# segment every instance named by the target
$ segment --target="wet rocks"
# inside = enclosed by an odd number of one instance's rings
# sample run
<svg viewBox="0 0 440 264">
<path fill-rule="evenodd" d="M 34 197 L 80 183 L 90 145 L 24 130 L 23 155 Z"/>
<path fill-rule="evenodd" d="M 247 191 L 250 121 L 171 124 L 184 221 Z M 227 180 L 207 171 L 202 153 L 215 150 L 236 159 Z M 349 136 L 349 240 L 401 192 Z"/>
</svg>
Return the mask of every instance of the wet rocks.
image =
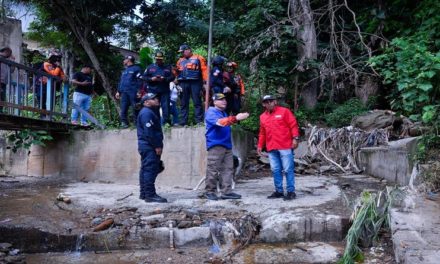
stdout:
<svg viewBox="0 0 440 264">
<path fill-rule="evenodd" d="M 11 263 L 18 264 L 26 263 L 25 261 L 25 257 L 21 255 L 20 254 L 20 250 L 12 248 L 12 245 L 9 243 L 0 243 L 0 262 L 1 264 L 5 263 L 7 264 Z"/>
<path fill-rule="evenodd" d="M 0 243 L 0 252 L 9 252 L 9 251 L 12 246 L 10 243 Z"/>
</svg>

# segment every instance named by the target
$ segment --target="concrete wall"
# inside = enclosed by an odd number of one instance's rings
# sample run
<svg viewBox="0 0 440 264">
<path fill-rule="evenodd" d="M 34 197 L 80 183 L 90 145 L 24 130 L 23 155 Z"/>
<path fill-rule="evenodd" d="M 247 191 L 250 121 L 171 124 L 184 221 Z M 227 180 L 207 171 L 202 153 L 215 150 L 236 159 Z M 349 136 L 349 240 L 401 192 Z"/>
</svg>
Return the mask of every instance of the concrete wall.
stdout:
<svg viewBox="0 0 440 264">
<path fill-rule="evenodd" d="M 0 22 L 0 48 L 8 46 L 12 49 L 13 54 L 15 58 L 15 61 L 21 63 L 22 61 L 22 46 L 23 40 L 22 36 L 21 21 L 16 19 L 7 18 L 4 23 Z"/>
<path fill-rule="evenodd" d="M 359 151 L 358 156 L 359 167 L 364 170 L 367 174 L 385 179 L 391 182 L 397 183 L 401 185 L 408 185 L 413 167 L 413 163 L 412 159 L 417 150 L 417 138 L 408 138 L 390 142 L 390 146 L 373 147 L 363 148 Z"/>
<path fill-rule="evenodd" d="M 5 148 L 5 142 L 0 142 L 0 169 L 3 168 L 3 174 L 11 175 L 44 176 L 62 177 L 72 180 L 78 180 L 129 183 L 137 183 L 139 177 L 140 157 L 137 151 L 137 141 L 136 130 L 108 130 L 76 131 L 69 134 L 55 136 L 54 140 L 48 143 L 46 147 L 32 146 L 29 152 L 24 151 L 14 154 Z M 159 175 L 157 181 L 158 185 L 192 188 L 205 176 L 206 160 L 205 127 L 196 128 L 175 128 L 165 132 L 164 151 L 162 158 L 165 164 L 165 171 Z M 248 153 L 253 146 L 253 136 L 239 129 L 233 129 L 233 135 L 234 153 L 245 161 Z"/>
</svg>

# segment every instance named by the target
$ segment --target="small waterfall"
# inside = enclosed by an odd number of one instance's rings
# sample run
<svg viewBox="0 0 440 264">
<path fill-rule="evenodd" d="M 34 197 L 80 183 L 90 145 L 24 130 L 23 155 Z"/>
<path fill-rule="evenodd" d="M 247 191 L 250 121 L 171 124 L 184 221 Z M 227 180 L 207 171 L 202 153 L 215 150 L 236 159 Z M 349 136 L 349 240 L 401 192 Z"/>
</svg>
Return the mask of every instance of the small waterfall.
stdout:
<svg viewBox="0 0 440 264">
<path fill-rule="evenodd" d="M 81 254 L 82 247 L 83 249 L 84 236 L 85 235 L 81 234 L 77 236 L 77 238 L 74 252 L 76 256 Z"/>
</svg>

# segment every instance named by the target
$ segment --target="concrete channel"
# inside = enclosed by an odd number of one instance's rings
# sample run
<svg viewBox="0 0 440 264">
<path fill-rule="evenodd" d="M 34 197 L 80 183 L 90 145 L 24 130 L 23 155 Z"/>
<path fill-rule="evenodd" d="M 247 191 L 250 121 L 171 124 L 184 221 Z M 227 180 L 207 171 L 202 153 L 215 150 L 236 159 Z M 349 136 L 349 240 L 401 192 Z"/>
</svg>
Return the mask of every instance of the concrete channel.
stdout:
<svg viewBox="0 0 440 264">
<path fill-rule="evenodd" d="M 167 164 L 179 164 L 169 166 L 158 178 L 158 192 L 170 201 L 166 204 L 148 204 L 138 199 L 139 188 L 136 182 L 138 161 L 133 135 L 134 131 L 115 131 L 106 136 L 100 132 L 90 135 L 83 132 L 73 136 L 74 146 L 71 138 L 57 141 L 43 151 L 37 148 L 26 154 L 20 153 L 13 155 L 3 150 L 3 169 L 10 174 L 0 178 L 0 242 L 7 242 L 26 256 L 26 263 L 217 263 L 216 258 L 236 250 L 237 239 L 230 224 L 244 223 L 243 219 L 250 217 L 255 220 L 255 234 L 250 245 L 233 256 L 232 263 L 335 263 L 342 254 L 344 247 L 344 238 L 350 225 L 349 220 L 353 203 L 363 190 L 382 190 L 388 181 L 362 174 L 324 175 L 296 175 L 297 199 L 292 201 L 270 200 L 265 197 L 273 191 L 273 182 L 267 173 L 257 172 L 250 178 L 237 180 L 236 191 L 244 197 L 239 200 L 210 201 L 198 198 L 202 190 L 192 190 L 204 171 L 203 128 L 185 130 L 184 128 L 169 132 L 165 159 Z M 236 144 L 235 154 L 245 159 L 253 142 L 244 134 L 235 131 L 235 140 L 248 143 Z M 182 138 L 190 138 L 192 143 L 189 153 L 184 154 L 179 147 L 173 152 L 173 146 L 181 146 Z M 113 223 L 110 228 L 96 232 L 92 230 L 105 219 L 112 219 Z M 70 198 L 70 203 L 56 200 L 61 196 Z M 220 241 L 217 248 L 213 236 Z M 122 153 L 115 153 L 118 149 L 123 149 Z M 51 159 L 57 162 L 49 166 Z"/>
<path fill-rule="evenodd" d="M 18 188 L 13 187 L 14 183 L 10 183 L 10 188 L 3 188 L 0 204 L 1 213 L 0 226 L 3 241 L 7 241 L 23 252 L 30 254 L 28 263 L 39 263 L 44 256 L 48 258 L 43 263 L 57 263 L 59 257 L 66 257 L 64 253 L 54 254 L 40 254 L 37 261 L 31 253 L 62 252 L 111 252 L 116 251 L 123 255 L 125 251 L 141 250 L 149 252 L 153 249 L 170 250 L 170 230 L 173 234 L 173 245 L 177 250 L 181 248 L 203 248 L 208 252 L 213 243 L 211 231 L 213 222 L 220 227 L 221 252 L 226 252 L 233 242 L 232 230 L 228 229 L 226 223 L 231 223 L 247 215 L 252 215 L 260 224 L 259 231 L 248 254 L 242 253 L 236 256 L 237 263 L 290 263 L 282 260 L 303 258 L 297 263 L 334 263 L 343 250 L 343 239 L 349 226 L 350 207 L 345 201 L 353 199 L 364 189 L 378 189 L 384 186 L 379 180 L 363 175 L 344 175 L 344 177 L 324 176 L 297 176 L 297 199 L 292 201 L 269 200 L 265 197 L 272 192 L 272 179 L 268 177 L 237 181 L 236 191 L 244 195 L 242 200 L 209 201 L 198 198 L 198 192 L 188 189 L 163 186 L 159 187 L 159 193 L 168 198 L 170 202 L 166 204 L 148 204 L 138 199 L 138 186 L 93 182 L 77 182 L 52 186 L 46 184 L 26 182 L 29 178 L 13 178 L 23 184 Z M 93 232 L 93 221 L 108 218 L 115 219 L 112 228 L 98 232 Z M 257 261 L 265 255 L 271 256 L 278 251 L 285 252 L 269 262 Z M 61 193 L 72 200 L 70 204 L 56 201 L 56 196 Z M 252 255 L 255 259 L 249 262 Z M 171 220 L 172 228 L 168 227 Z"/>
</svg>

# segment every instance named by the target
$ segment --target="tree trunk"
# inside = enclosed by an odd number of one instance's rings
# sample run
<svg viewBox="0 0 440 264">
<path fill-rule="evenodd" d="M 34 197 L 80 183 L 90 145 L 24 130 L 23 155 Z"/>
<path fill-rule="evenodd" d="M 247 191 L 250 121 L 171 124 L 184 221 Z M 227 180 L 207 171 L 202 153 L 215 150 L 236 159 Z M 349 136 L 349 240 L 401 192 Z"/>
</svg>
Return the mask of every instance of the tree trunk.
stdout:
<svg viewBox="0 0 440 264">
<path fill-rule="evenodd" d="M 84 21 L 77 21 L 80 19 L 68 9 L 68 5 L 67 5 L 62 1 L 58 0 L 53 2 L 56 4 L 52 7 L 57 9 L 61 17 L 65 20 L 85 51 L 91 61 L 93 65 L 95 70 L 101 78 L 103 87 L 111 99 L 113 101 L 118 112 L 120 115 L 120 108 L 118 103 L 116 99 L 113 95 L 112 87 L 100 65 L 99 61 L 88 40 L 87 39 L 88 34 L 91 30 Z"/>
<path fill-rule="evenodd" d="M 310 69 L 308 65 L 309 61 L 317 59 L 317 55 L 316 32 L 309 0 L 290 0 L 289 4 L 290 8 L 289 12 L 291 17 L 293 16 L 291 20 L 296 32 L 296 36 L 300 43 L 298 45 L 297 49 L 299 56 L 299 61 L 296 67 L 299 72 L 309 72 L 313 79 L 308 82 L 302 89 L 301 94 L 302 100 L 306 108 L 312 108 L 317 104 L 318 88 L 318 78 L 315 77 L 319 74 L 316 69 Z"/>
<path fill-rule="evenodd" d="M 120 108 L 118 103 L 116 99 L 113 95 L 113 93 L 111 85 L 106 76 L 106 75 L 102 69 L 98 60 L 95 53 L 91 47 L 89 42 L 83 38 L 79 38 L 80 42 L 91 61 L 93 65 L 95 70 L 101 78 L 103 86 L 108 95 L 115 105 L 116 110 L 117 109 L 119 115 L 120 113 Z"/>
</svg>

